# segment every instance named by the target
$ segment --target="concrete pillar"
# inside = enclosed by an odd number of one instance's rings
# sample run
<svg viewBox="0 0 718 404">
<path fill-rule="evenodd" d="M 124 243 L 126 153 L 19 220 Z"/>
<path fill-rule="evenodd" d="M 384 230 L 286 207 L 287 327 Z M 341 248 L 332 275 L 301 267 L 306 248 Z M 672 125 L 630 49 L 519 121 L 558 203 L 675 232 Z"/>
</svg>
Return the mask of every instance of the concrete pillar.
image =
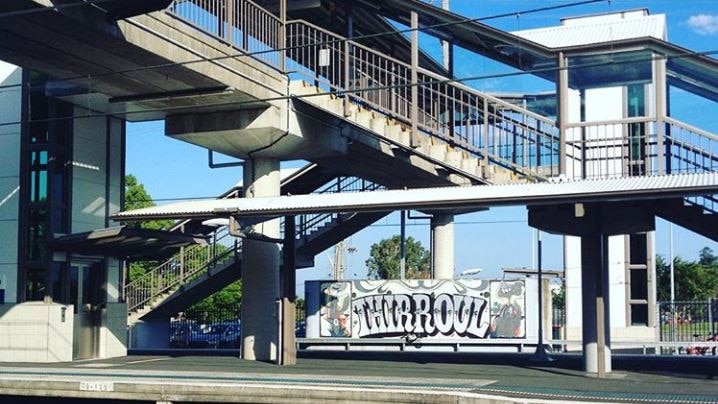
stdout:
<svg viewBox="0 0 718 404">
<path fill-rule="evenodd" d="M 432 216 L 431 223 L 431 250 L 433 274 L 434 279 L 453 279 L 455 267 L 454 260 L 455 255 L 454 240 L 454 214 L 438 213 Z"/>
<path fill-rule="evenodd" d="M 585 371 L 602 377 L 607 373 L 611 372 L 611 364 L 608 271 L 608 236 L 596 232 L 581 237 L 581 261 L 582 271 L 581 275 L 582 301 L 583 310 L 582 315 L 583 322 L 582 327 L 583 354 Z"/>
<path fill-rule="evenodd" d="M 242 242 L 242 276 L 243 280 L 242 329 L 242 351 L 244 359 L 270 361 L 276 360 L 277 356 L 279 330 L 277 312 L 277 300 L 279 296 L 279 281 L 280 249 L 276 243 L 245 238 Z M 256 197 L 275 196 L 280 195 L 280 184 L 279 161 L 275 159 L 258 158 L 245 161 L 243 181 L 246 198 Z M 273 238 L 280 238 L 280 222 L 278 218 L 254 226 L 254 233 Z"/>
<path fill-rule="evenodd" d="M 160 318 L 162 319 L 138 320 L 135 324 L 130 327 L 129 335 L 130 343 L 130 348 L 135 349 L 163 349 L 170 348 L 169 342 L 170 334 L 170 320 L 167 318 Z"/>
</svg>

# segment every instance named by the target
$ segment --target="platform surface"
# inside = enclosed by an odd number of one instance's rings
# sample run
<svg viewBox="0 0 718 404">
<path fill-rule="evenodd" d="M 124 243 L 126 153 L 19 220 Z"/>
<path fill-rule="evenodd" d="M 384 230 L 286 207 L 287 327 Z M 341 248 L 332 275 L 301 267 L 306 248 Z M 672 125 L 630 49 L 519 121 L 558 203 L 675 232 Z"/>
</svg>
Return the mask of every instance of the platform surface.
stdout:
<svg viewBox="0 0 718 404">
<path fill-rule="evenodd" d="M 448 402 L 455 403 L 538 402 L 578 402 L 718 403 L 718 357 L 702 358 L 614 358 L 614 371 L 605 380 L 592 377 L 580 370 L 580 357 L 560 354 L 552 364 L 531 362 L 529 354 L 509 355 L 412 355 L 374 352 L 345 354 L 304 352 L 295 366 L 283 367 L 268 363 L 246 361 L 230 356 L 133 355 L 121 358 L 53 364 L 4 364 L 0 369 L 0 395 L 31 396 L 182 402 L 279 402 L 283 403 L 352 402 Z"/>
</svg>

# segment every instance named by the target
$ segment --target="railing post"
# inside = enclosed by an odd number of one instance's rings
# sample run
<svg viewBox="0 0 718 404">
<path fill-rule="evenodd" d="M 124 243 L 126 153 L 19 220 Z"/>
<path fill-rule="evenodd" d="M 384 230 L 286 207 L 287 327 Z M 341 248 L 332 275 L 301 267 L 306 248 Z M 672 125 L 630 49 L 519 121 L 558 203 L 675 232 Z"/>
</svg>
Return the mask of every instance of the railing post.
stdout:
<svg viewBox="0 0 718 404">
<path fill-rule="evenodd" d="M 568 72 L 566 59 L 563 52 L 559 52 L 557 64 L 558 65 L 557 76 L 557 92 L 558 121 L 557 125 L 559 130 L 559 174 L 567 174 L 567 152 L 566 147 L 568 116 Z"/>
<path fill-rule="evenodd" d="M 245 0 L 240 0 L 240 12 L 242 39 L 242 43 L 241 48 L 248 52 L 249 52 L 249 34 L 247 24 L 248 26 L 247 6 Z"/>
<path fill-rule="evenodd" d="M 412 31 L 411 40 L 411 109 L 410 114 L 411 128 L 410 147 L 415 148 L 420 146 L 418 143 L 418 111 L 419 106 L 418 93 L 418 70 L 419 58 L 418 43 L 419 39 L 418 22 L 418 12 L 411 10 L 411 27 Z"/>
<path fill-rule="evenodd" d="M 485 158 L 488 158 L 489 150 L 489 118 L 488 99 L 483 98 L 483 106 L 484 128 L 482 136 L 483 138 L 483 148 L 486 154 Z"/>
<path fill-rule="evenodd" d="M 184 284 L 185 264 L 185 246 L 180 247 L 180 271 L 179 282 L 180 284 Z"/>
<path fill-rule="evenodd" d="M 225 35 L 226 35 L 226 40 L 230 45 L 234 45 L 233 36 L 234 32 L 235 14 L 235 0 L 225 0 L 226 5 L 225 9 L 226 13 L 226 17 L 227 27 Z"/>
<path fill-rule="evenodd" d="M 351 51 L 350 47 L 349 38 L 344 41 L 344 90 L 344 105 L 343 112 L 345 117 L 350 116 L 350 98 L 348 90 L 349 90 L 351 85 L 350 74 L 350 57 L 351 59 L 350 51 Z"/>
<path fill-rule="evenodd" d="M 279 61 L 279 70 L 284 73 L 286 73 L 286 32 L 287 10 L 287 0 L 280 0 L 279 3 L 280 24 L 279 43 L 280 50 Z"/>
</svg>

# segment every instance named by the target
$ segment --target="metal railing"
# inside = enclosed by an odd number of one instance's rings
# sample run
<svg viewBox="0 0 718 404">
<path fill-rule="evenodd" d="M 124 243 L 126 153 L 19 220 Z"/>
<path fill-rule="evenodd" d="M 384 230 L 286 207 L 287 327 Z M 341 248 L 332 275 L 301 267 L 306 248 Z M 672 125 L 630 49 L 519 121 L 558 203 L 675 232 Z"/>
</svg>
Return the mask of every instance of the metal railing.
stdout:
<svg viewBox="0 0 718 404">
<path fill-rule="evenodd" d="M 286 64 L 285 72 L 305 77 L 318 85 L 344 94 L 348 103 L 371 109 L 408 126 L 415 120 L 421 132 L 469 152 L 491 164 L 497 164 L 530 176 L 544 177 L 558 174 L 559 158 L 558 129 L 554 120 L 549 119 L 421 68 L 417 68 L 418 84 L 412 84 L 412 70 L 410 65 L 301 20 L 288 21 L 284 27 L 278 18 L 249 0 L 183 0 L 175 3 L 168 11 L 179 18 L 217 38 L 227 42 L 278 69 Z M 286 32 L 286 59 L 281 61 L 280 38 Z M 417 99 L 412 101 L 412 86 L 417 86 Z M 413 118 L 412 107 L 414 103 L 418 106 L 417 117 Z"/>
<path fill-rule="evenodd" d="M 128 308 L 128 312 L 133 312 L 153 303 L 160 297 L 174 291 L 178 287 L 200 276 L 210 270 L 233 262 L 241 252 L 241 239 L 230 236 L 227 226 L 220 227 L 210 235 L 209 245 L 205 246 L 196 245 L 184 248 L 178 253 L 155 268 L 124 286 L 124 294 Z M 309 214 L 299 216 L 296 225 L 296 238 L 300 241 L 304 242 L 308 241 L 313 233 L 332 223 L 340 222 L 343 217 L 339 214 Z M 355 177 L 339 177 L 318 188 L 315 193 L 354 192 L 381 189 L 380 185 Z M 237 197 L 237 192 L 230 192 L 225 198 Z"/>
<path fill-rule="evenodd" d="M 349 192 L 356 192 L 383 189 L 381 185 L 356 177 L 339 177 L 334 181 L 330 182 L 313 192 L 319 194 Z M 297 225 L 296 232 L 298 240 L 304 239 L 309 237 L 315 232 L 324 227 L 329 223 L 341 221 L 342 215 L 338 213 L 330 213 L 328 214 L 307 214 L 299 216 L 296 221 Z"/>
<path fill-rule="evenodd" d="M 718 299 L 713 298 L 707 300 L 697 301 L 659 302 L 660 336 L 660 341 L 677 342 L 686 342 L 685 347 L 679 346 L 688 354 L 708 354 L 707 345 L 701 345 L 700 342 L 713 342 L 718 341 Z M 711 354 L 716 354 L 714 346 Z"/>
<path fill-rule="evenodd" d="M 287 22 L 287 68 L 330 90 L 342 93 L 354 104 L 373 110 L 408 126 L 412 124 L 412 87 L 416 86 L 418 110 L 416 124 L 422 133 L 437 138 L 496 164 L 527 174 L 545 176 L 558 174 L 559 152 L 558 129 L 554 121 L 421 68 L 417 68 L 417 83 L 412 83 L 412 69 L 410 65 L 304 21 L 296 20 Z"/>
<path fill-rule="evenodd" d="M 241 251 L 241 244 L 240 239 L 230 236 L 226 226 L 220 228 L 212 234 L 212 242 L 205 246 L 195 245 L 183 248 L 176 254 L 152 270 L 125 285 L 124 294 L 127 305 L 128 312 L 134 312 L 154 302 L 157 298 L 174 290 L 178 287 L 194 279 L 209 270 L 228 263 L 234 260 L 236 255 Z"/>
<path fill-rule="evenodd" d="M 644 175 L 656 175 L 659 171 L 657 148 L 657 140 L 654 121 L 651 117 L 638 117 L 610 121 L 573 123 L 566 126 L 565 136 L 566 140 L 566 175 L 570 178 L 593 178 L 622 177 Z"/>
<path fill-rule="evenodd" d="M 370 109 L 406 127 L 416 125 L 418 132 L 443 141 L 488 161 L 523 174 L 540 178 L 559 175 L 560 135 L 556 121 L 420 68 L 412 71 L 412 66 L 303 20 L 282 21 L 250 0 L 179 0 L 168 10 L 177 17 L 246 52 L 258 52 L 254 57 L 277 69 L 285 68 L 283 73 L 304 78 L 321 88 L 332 91 L 344 98 L 346 109 L 360 107 Z M 652 175 L 664 173 L 715 171 L 718 167 L 718 136 L 667 117 L 659 124 L 666 125 L 661 135 L 655 117 L 637 117 L 603 122 L 586 122 L 567 125 L 562 135 L 566 141 L 566 175 L 571 178 L 592 178 L 616 176 Z M 712 200 L 699 198 L 696 203 L 712 211 L 716 207 Z M 284 61 L 279 51 L 283 35 L 286 39 Z M 412 99 L 414 86 L 416 99 Z M 415 71 L 416 81 L 412 80 Z"/>
<path fill-rule="evenodd" d="M 242 0 L 176 0 L 166 11 L 180 18 L 206 33 L 249 53 L 254 53 L 254 57 L 270 66 L 278 69 L 280 65 L 280 42 L 282 26 L 281 21 L 274 15 L 252 1 Z"/>
</svg>

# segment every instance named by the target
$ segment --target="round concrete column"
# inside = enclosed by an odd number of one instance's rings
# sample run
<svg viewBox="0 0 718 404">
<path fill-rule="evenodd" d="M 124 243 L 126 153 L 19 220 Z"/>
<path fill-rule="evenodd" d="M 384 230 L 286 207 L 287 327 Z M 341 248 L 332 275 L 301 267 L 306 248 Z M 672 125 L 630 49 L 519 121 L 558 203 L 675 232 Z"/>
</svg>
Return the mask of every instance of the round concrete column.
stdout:
<svg viewBox="0 0 718 404">
<path fill-rule="evenodd" d="M 608 238 L 600 234 L 582 235 L 581 242 L 581 266 L 582 310 L 582 331 L 584 366 L 585 372 L 601 375 L 612 372 L 610 341 L 609 291 L 608 264 Z M 600 358 L 599 352 L 603 348 L 603 358 Z"/>
<path fill-rule="evenodd" d="M 276 360 L 278 343 L 277 300 L 279 296 L 279 281 L 280 249 L 278 244 L 270 242 L 245 239 L 242 242 L 242 271 L 243 285 L 242 308 L 242 346 L 243 358 L 249 360 Z M 279 160 L 259 158 L 245 162 L 243 180 L 245 197 L 250 198 L 255 197 L 276 196 L 280 194 Z M 254 225 L 254 233 L 274 238 L 280 238 L 280 220 L 276 219 Z"/>
<path fill-rule="evenodd" d="M 454 272 L 455 268 L 454 259 L 455 255 L 454 246 L 454 214 L 437 213 L 432 216 L 431 223 L 432 240 L 431 250 L 433 273 L 434 279 L 454 279 Z"/>
</svg>

